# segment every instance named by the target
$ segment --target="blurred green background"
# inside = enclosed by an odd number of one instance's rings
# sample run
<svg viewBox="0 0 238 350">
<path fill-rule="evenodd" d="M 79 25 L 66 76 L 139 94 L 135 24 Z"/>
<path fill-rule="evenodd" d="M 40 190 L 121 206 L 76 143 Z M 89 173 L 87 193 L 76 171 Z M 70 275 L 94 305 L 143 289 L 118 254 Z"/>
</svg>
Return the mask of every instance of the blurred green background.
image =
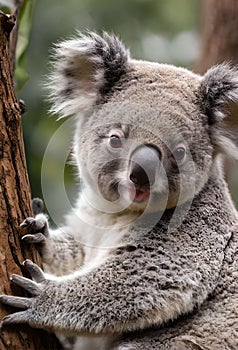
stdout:
<svg viewBox="0 0 238 350">
<path fill-rule="evenodd" d="M 68 130 L 63 131 L 60 136 L 55 138 L 53 147 L 47 153 L 47 158 L 42 171 L 42 160 L 47 146 L 56 130 L 64 121 L 56 122 L 56 118 L 49 115 L 47 102 L 42 88 L 42 84 L 49 71 L 49 54 L 53 43 L 71 36 L 75 33 L 75 29 L 83 30 L 87 29 L 101 31 L 102 29 L 116 33 L 130 49 L 133 57 L 154 61 L 170 63 L 192 68 L 198 56 L 199 50 L 199 40 L 201 9 L 201 0 L 128 0 L 113 1 L 107 0 L 69 0 L 65 2 L 53 0 L 41 0 L 35 2 L 33 14 L 31 35 L 25 65 L 27 71 L 29 75 L 29 80 L 19 95 L 25 102 L 27 110 L 23 117 L 23 123 L 27 161 L 33 197 L 42 197 L 41 175 L 43 171 L 44 194 L 47 191 L 47 207 L 54 211 L 55 221 L 60 219 L 69 208 L 69 203 L 65 204 L 62 197 L 58 198 L 62 186 L 62 159 L 59 155 L 69 146 L 68 139 L 70 138 Z M 63 170 L 63 174 L 67 194 L 73 203 L 76 191 L 74 176 L 74 170 L 69 164 Z M 233 196 L 238 204 L 237 188 L 235 191 L 235 181 L 237 177 L 237 172 L 233 171 Z"/>
</svg>

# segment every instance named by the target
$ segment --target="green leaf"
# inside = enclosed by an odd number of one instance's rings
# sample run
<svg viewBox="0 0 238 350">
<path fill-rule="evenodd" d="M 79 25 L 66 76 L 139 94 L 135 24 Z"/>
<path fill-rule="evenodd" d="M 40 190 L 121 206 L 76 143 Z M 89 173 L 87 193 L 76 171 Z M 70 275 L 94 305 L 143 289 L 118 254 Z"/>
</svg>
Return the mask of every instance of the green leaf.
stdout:
<svg viewBox="0 0 238 350">
<path fill-rule="evenodd" d="M 0 0 L 0 9 L 3 13 L 8 14 L 10 14 L 12 9 L 13 9 L 14 5 L 14 1 L 12 0 Z"/>
<path fill-rule="evenodd" d="M 17 90 L 19 91 L 25 84 L 29 77 L 24 65 L 25 61 L 26 52 L 28 47 L 31 28 L 34 0 L 25 0 L 21 9 L 19 17 L 19 24 L 18 37 L 16 51 L 16 66 L 15 75 Z"/>
</svg>

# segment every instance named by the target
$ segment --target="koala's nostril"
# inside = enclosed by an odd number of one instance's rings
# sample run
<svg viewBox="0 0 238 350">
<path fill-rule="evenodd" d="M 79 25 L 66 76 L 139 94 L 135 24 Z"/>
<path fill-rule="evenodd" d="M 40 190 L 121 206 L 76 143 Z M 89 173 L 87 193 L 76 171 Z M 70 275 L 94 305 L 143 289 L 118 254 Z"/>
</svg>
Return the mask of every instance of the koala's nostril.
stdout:
<svg viewBox="0 0 238 350">
<path fill-rule="evenodd" d="M 146 173 L 142 167 L 136 163 L 132 165 L 132 169 L 130 175 L 130 180 L 136 185 L 140 186 L 144 186 L 149 185 L 149 179 Z"/>
<path fill-rule="evenodd" d="M 135 185 L 140 186 L 146 186 L 153 185 L 155 181 L 156 172 L 158 168 L 159 164 L 160 157 L 160 153 L 158 149 L 152 146 L 148 145 L 144 145 L 137 148 L 132 154 L 131 158 L 130 179 Z"/>
</svg>

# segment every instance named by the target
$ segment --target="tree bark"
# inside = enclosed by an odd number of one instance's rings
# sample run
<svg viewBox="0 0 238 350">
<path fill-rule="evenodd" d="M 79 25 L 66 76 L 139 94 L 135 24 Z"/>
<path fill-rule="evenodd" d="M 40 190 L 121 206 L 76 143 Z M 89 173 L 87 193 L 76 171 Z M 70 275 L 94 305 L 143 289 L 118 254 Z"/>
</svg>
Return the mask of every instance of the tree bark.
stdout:
<svg viewBox="0 0 238 350">
<path fill-rule="evenodd" d="M 0 120 L 0 238 L 0 264 L 1 294 L 15 294 L 22 295 L 23 291 L 9 283 L 9 275 L 13 273 L 21 273 L 26 275 L 22 263 L 27 257 L 40 265 L 40 260 L 36 250 L 30 246 L 26 247 L 21 244 L 21 233 L 19 229 L 19 225 L 27 216 L 32 216 L 31 205 L 31 195 L 26 166 L 21 124 L 21 108 L 15 94 L 12 73 L 15 62 L 10 62 L 9 58 L 15 52 L 14 48 L 9 48 L 10 34 L 16 22 L 16 17 L 7 15 L 0 13 Z M 34 330 L 25 325 L 23 326 L 14 326 L 10 328 L 3 328 L 0 333 L 0 350 L 24 350 L 28 349 L 35 350 L 58 349 L 57 341 L 54 336 L 46 332 L 38 330 Z M 14 310 L 0 305 L 0 318 Z"/>
<path fill-rule="evenodd" d="M 201 27 L 202 27 L 201 34 L 201 49 L 199 58 L 197 63 L 195 66 L 195 70 L 200 73 L 203 74 L 213 65 L 227 61 L 236 64 L 238 63 L 238 0 L 203 0 L 202 6 Z"/>
</svg>

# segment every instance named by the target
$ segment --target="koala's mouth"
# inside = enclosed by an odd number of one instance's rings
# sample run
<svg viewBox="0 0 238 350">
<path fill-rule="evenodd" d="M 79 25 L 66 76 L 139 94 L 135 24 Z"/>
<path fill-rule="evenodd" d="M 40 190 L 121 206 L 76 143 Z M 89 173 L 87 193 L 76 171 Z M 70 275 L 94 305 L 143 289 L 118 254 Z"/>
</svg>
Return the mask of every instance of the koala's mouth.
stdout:
<svg viewBox="0 0 238 350">
<path fill-rule="evenodd" d="M 127 190 L 129 194 L 129 198 L 131 202 L 136 203 L 141 203 L 146 202 L 149 200 L 150 194 L 151 193 L 150 188 L 137 187 L 129 184 L 128 183 Z"/>
<path fill-rule="evenodd" d="M 132 198 L 133 202 L 140 203 L 144 202 L 148 200 L 150 195 L 150 190 L 148 189 L 136 189 L 134 193 L 134 197 L 133 200 Z"/>
</svg>

